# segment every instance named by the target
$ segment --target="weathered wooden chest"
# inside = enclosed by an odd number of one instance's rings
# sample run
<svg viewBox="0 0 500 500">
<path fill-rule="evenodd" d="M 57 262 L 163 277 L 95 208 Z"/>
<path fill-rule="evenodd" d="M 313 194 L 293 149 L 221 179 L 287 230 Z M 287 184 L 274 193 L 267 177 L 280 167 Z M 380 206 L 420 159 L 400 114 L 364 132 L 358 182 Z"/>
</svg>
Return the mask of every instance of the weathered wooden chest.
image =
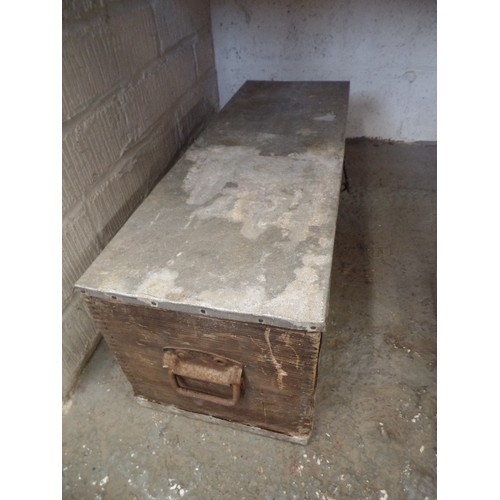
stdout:
<svg viewBox="0 0 500 500">
<path fill-rule="evenodd" d="M 90 312 L 133 387 L 134 393 L 142 404 L 162 407 L 305 444 L 311 434 L 319 352 L 328 308 L 331 266 L 344 151 L 344 136 L 349 86 L 348 82 L 247 82 L 150 194 L 77 283 Z"/>
</svg>

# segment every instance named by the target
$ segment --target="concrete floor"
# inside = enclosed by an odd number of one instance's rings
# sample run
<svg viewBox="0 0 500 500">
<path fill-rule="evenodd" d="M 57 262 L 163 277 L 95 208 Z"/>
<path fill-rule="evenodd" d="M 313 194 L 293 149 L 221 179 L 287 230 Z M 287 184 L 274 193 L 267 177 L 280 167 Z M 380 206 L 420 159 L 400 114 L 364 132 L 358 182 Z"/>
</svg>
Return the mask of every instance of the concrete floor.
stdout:
<svg viewBox="0 0 500 500">
<path fill-rule="evenodd" d="M 81 378 L 73 397 L 65 406 L 63 420 L 63 499 L 307 499 L 436 499 L 436 144 L 391 144 L 360 140 L 348 142 L 346 153 L 350 191 L 341 195 L 332 280 L 331 319 L 322 345 L 316 402 L 315 427 L 310 444 L 304 447 L 140 407 L 133 399 L 131 388 L 103 341 Z"/>
</svg>

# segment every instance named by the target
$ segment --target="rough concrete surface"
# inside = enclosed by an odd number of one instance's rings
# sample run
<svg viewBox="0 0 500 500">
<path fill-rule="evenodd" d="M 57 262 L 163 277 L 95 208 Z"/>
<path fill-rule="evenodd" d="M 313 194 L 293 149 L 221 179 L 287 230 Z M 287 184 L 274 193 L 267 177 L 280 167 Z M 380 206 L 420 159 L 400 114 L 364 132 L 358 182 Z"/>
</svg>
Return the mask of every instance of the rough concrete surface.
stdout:
<svg viewBox="0 0 500 500">
<path fill-rule="evenodd" d="M 341 194 L 334 258 L 329 328 L 323 340 L 316 401 L 315 428 L 309 445 L 302 446 L 259 436 L 200 421 L 143 408 L 134 401 L 131 388 L 105 344 L 101 344 L 81 378 L 74 395 L 63 411 L 63 498 L 68 499 L 344 499 L 436 499 L 436 331 L 435 298 L 436 233 L 436 147 L 432 144 L 389 144 L 363 140 L 348 142 L 346 152 L 350 190 Z"/>
</svg>

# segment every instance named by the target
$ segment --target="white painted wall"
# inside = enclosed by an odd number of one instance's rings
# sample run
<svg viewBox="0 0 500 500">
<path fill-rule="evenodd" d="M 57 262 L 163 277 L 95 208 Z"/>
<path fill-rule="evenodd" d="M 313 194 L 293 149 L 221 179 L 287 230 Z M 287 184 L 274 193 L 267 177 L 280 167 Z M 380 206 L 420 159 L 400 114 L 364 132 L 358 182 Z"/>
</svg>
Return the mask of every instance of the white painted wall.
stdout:
<svg viewBox="0 0 500 500">
<path fill-rule="evenodd" d="M 436 0 L 319 0 L 301 1 L 277 0 L 211 0 L 212 24 L 220 98 L 220 104 L 224 105 L 246 80 L 347 80 L 351 82 L 350 105 L 347 132 L 348 138 L 365 136 L 404 141 L 436 140 Z"/>
</svg>

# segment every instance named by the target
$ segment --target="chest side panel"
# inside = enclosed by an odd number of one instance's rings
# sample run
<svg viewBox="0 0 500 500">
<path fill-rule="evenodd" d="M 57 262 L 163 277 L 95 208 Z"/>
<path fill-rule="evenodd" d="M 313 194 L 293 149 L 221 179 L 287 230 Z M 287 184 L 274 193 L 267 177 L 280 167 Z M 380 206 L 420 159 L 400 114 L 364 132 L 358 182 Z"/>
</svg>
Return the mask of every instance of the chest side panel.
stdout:
<svg viewBox="0 0 500 500">
<path fill-rule="evenodd" d="M 161 404 L 173 405 L 181 409 L 216 417 L 294 436 L 310 434 L 311 427 L 321 333 L 300 331 L 201 316 L 87 297 L 86 304 L 98 326 L 132 385 L 136 395 Z M 194 349 L 203 353 L 209 353 L 234 360 L 243 366 L 243 392 L 234 406 L 225 406 L 218 403 L 180 394 L 169 378 L 163 359 L 165 348 Z"/>
</svg>

